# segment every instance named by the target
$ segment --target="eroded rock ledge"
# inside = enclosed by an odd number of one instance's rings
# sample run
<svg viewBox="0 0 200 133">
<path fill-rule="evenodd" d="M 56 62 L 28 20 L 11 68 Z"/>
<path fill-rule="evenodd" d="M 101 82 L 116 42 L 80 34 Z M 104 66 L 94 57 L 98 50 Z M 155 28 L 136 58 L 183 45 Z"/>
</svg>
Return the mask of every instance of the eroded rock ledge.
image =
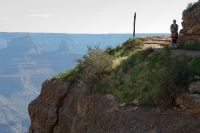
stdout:
<svg viewBox="0 0 200 133">
<path fill-rule="evenodd" d="M 154 107 L 140 107 L 135 110 L 135 106 L 121 106 L 122 104 L 118 103 L 113 95 L 109 94 L 101 95 L 103 94 L 92 94 L 85 90 L 84 89 L 84 85 L 85 84 L 81 83 L 69 91 L 67 83 L 60 81 L 52 79 L 48 79 L 42 84 L 41 94 L 34 100 L 30 103 L 29 108 L 29 113 L 31 120 L 31 125 L 28 133 L 96 133 L 123 133 L 144 132 L 148 133 L 167 132 L 199 132 L 200 130 L 199 125 L 200 117 L 192 114 L 187 114 L 187 116 L 183 110 L 177 109 L 164 110 L 160 108 Z"/>
</svg>

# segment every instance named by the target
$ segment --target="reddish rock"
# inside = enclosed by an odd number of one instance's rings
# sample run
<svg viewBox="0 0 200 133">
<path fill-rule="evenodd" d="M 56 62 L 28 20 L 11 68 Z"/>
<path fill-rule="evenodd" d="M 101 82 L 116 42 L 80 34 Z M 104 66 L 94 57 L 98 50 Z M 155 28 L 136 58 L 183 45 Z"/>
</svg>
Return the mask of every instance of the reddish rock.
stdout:
<svg viewBox="0 0 200 133">
<path fill-rule="evenodd" d="M 183 94 L 177 97 L 176 100 L 176 104 L 178 105 L 185 110 L 191 112 L 191 113 L 200 114 L 200 95 L 198 94 L 194 94 L 186 93 L 184 94 Z"/>
</svg>

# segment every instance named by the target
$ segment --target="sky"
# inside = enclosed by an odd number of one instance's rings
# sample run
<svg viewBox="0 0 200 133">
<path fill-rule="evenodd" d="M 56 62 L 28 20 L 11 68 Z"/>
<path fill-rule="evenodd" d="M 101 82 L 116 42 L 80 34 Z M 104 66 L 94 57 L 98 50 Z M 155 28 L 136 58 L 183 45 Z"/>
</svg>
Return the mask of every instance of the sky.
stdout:
<svg viewBox="0 0 200 133">
<path fill-rule="evenodd" d="M 62 33 L 89 33 L 94 34 L 101 33 L 105 34 L 110 33 L 132 33 L 133 29 L 133 23 L 134 13 L 137 12 L 136 25 L 136 33 L 168 33 L 173 20 L 176 19 L 179 26 L 179 30 L 183 27 L 181 26 L 182 18 L 182 13 L 186 8 L 187 4 L 191 2 L 196 2 L 199 0 L 0 0 L 0 32 L 39 32 Z"/>
</svg>

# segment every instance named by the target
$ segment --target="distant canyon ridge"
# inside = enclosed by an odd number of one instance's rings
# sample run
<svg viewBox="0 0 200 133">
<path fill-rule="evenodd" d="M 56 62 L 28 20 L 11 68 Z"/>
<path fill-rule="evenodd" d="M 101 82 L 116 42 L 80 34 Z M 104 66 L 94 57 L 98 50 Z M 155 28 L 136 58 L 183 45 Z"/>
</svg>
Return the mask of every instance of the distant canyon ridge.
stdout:
<svg viewBox="0 0 200 133">
<path fill-rule="evenodd" d="M 1 42 L 0 59 L 0 132 L 5 133 L 21 133 L 27 131 L 30 124 L 30 122 L 27 110 L 28 103 L 38 95 L 40 91 L 40 87 L 42 83 L 45 79 L 55 75 L 59 73 L 75 66 L 75 58 L 81 58 L 83 55 L 72 52 L 64 40 L 61 40 L 59 45 L 56 50 L 50 51 L 44 48 L 41 42 L 30 35 L 26 35 L 22 37 L 11 39 L 7 45 L 6 42 L 3 38 Z"/>
</svg>

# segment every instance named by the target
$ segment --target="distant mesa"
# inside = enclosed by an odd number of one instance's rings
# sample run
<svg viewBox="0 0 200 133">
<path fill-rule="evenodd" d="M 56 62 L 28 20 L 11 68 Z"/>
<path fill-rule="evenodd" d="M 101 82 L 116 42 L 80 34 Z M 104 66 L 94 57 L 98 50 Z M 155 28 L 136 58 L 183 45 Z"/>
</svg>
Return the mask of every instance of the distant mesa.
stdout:
<svg viewBox="0 0 200 133">
<path fill-rule="evenodd" d="M 54 55 L 59 55 L 57 54 L 61 55 L 59 54 L 63 55 L 66 55 L 73 54 L 73 53 L 69 48 L 67 44 L 63 39 L 60 43 L 59 48 L 58 46 L 58 50 L 56 50 L 52 53 L 54 53 Z"/>
<path fill-rule="evenodd" d="M 22 52 L 31 53 L 29 54 L 34 53 L 44 53 L 42 52 L 46 51 L 43 47 L 41 43 L 42 42 L 40 42 L 32 37 L 31 35 L 27 35 L 17 38 L 13 39 L 9 42 L 8 47 L 10 49 L 16 49 L 20 51 L 20 52 L 24 51 Z"/>
<path fill-rule="evenodd" d="M 57 50 L 66 50 L 70 51 L 70 50 L 67 44 L 64 40 L 62 40 L 59 46 L 59 49 Z"/>
</svg>

